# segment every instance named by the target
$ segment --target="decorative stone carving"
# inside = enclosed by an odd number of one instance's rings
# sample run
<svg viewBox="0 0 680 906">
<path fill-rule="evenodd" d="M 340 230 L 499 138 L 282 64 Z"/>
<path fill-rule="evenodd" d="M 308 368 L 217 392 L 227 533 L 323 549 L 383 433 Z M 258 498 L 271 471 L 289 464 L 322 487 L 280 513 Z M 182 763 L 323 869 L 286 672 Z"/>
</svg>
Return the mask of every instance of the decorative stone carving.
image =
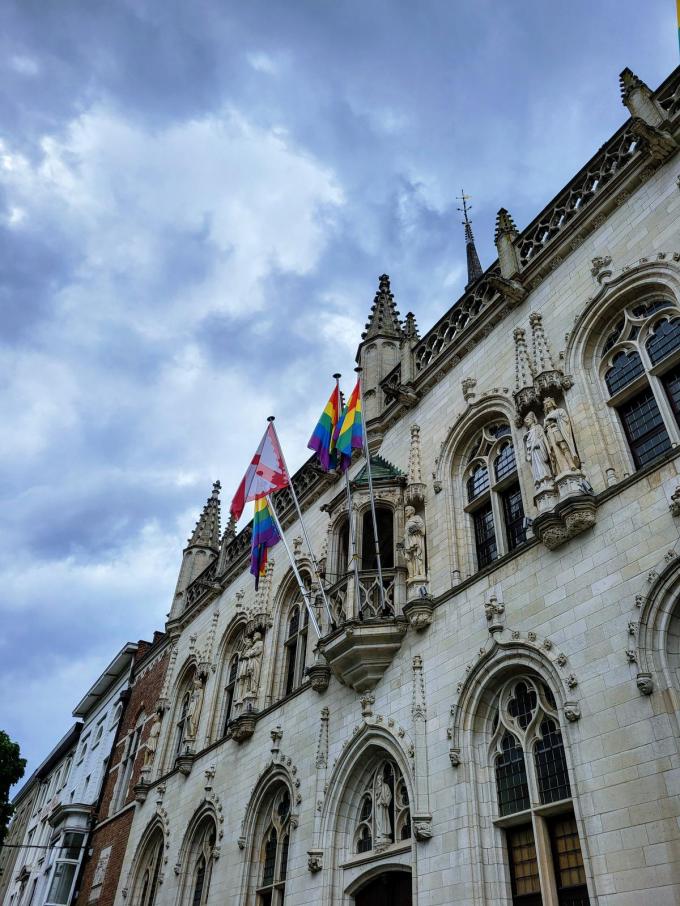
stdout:
<svg viewBox="0 0 680 906">
<path fill-rule="evenodd" d="M 316 873 L 322 870 L 323 866 L 323 850 L 308 850 L 308 870 L 312 873 Z"/>
<path fill-rule="evenodd" d="M 280 725 L 278 725 L 270 731 L 270 735 L 272 742 L 271 753 L 275 756 L 280 750 L 280 743 L 283 735 L 283 731 Z"/>
<path fill-rule="evenodd" d="M 636 679 L 636 683 L 639 690 L 643 695 L 651 695 L 654 689 L 654 685 L 652 675 L 649 673 L 643 672 L 639 672 Z"/>
<path fill-rule="evenodd" d="M 473 402 L 476 396 L 475 390 L 477 383 L 476 379 L 471 377 L 461 380 L 461 386 L 465 402 L 469 404 Z"/>
<path fill-rule="evenodd" d="M 431 625 L 433 620 L 434 608 L 434 603 L 432 597 L 428 594 L 425 586 L 421 585 L 418 591 L 419 593 L 417 597 L 413 597 L 403 606 L 403 612 L 410 624 L 417 632 L 421 632 Z"/>
<path fill-rule="evenodd" d="M 425 563 L 425 523 L 421 516 L 417 515 L 414 506 L 408 505 L 405 508 L 404 551 L 409 582 L 419 581 L 423 584 L 427 582 Z"/>
<path fill-rule="evenodd" d="M 449 747 L 449 756 L 452 767 L 456 767 L 460 766 L 461 762 L 461 753 L 459 747 Z"/>
<path fill-rule="evenodd" d="M 193 679 L 186 717 L 185 730 L 185 739 L 189 739 L 194 740 L 197 736 L 204 697 L 204 683 L 200 676 L 197 672 Z"/>
<path fill-rule="evenodd" d="M 154 761 L 161 729 L 162 717 L 162 712 L 157 711 L 156 715 L 146 742 L 144 753 L 143 764 L 143 768 L 150 768 Z"/>
<path fill-rule="evenodd" d="M 426 486 L 422 478 L 422 472 L 420 438 L 420 428 L 417 424 L 413 424 L 410 429 L 409 465 L 408 468 L 408 482 L 405 493 L 405 499 L 410 504 L 420 504 L 424 503 Z"/>
<path fill-rule="evenodd" d="M 606 278 L 611 276 L 612 274 L 610 267 L 612 260 L 611 256 L 607 255 L 605 256 L 597 256 L 592 259 L 591 275 L 601 284 Z"/>
<path fill-rule="evenodd" d="M 577 702 L 569 701 L 565 703 L 564 710 L 564 715 L 569 722 L 575 722 L 580 720 L 581 714 L 580 707 Z"/>
<path fill-rule="evenodd" d="M 544 429 L 538 422 L 536 415 L 533 411 L 529 411 L 524 418 L 524 425 L 527 430 L 524 437 L 525 457 L 531 468 L 535 489 L 539 492 L 553 486 L 553 473 L 551 467 L 550 450 Z"/>
<path fill-rule="evenodd" d="M 672 495 L 670 500 L 669 509 L 673 517 L 677 517 L 680 516 L 680 486 L 677 486 Z"/>
<path fill-rule="evenodd" d="M 494 593 L 484 604 L 484 609 L 487 621 L 487 626 L 489 631 L 492 635 L 503 630 L 505 622 L 505 605 L 497 599 Z"/>
<path fill-rule="evenodd" d="M 232 738 L 239 743 L 243 742 L 252 736 L 254 732 L 257 720 L 257 716 L 255 712 L 251 711 L 245 711 L 240 714 L 231 722 L 230 726 Z"/>
<path fill-rule="evenodd" d="M 571 421 L 565 409 L 557 406 L 552 397 L 546 397 L 543 402 L 544 414 L 544 421 L 543 428 L 547 443 L 553 475 L 558 476 L 563 473 L 580 473 L 581 462 L 576 447 Z"/>
<path fill-rule="evenodd" d="M 413 830 L 415 838 L 420 842 L 429 840 L 433 836 L 432 821 L 431 819 L 423 818 L 414 818 L 413 823 Z"/>
<path fill-rule="evenodd" d="M 182 775 L 187 776 L 190 774 L 193 766 L 194 759 L 194 755 L 190 753 L 185 753 L 177 756 L 175 763 L 177 768 Z"/>
<path fill-rule="evenodd" d="M 312 689 L 318 693 L 322 693 L 326 691 L 329 685 L 330 681 L 331 670 L 328 664 L 319 661 L 306 668 L 306 674 L 309 678 Z"/>
<path fill-rule="evenodd" d="M 526 414 L 537 401 L 537 396 L 534 386 L 534 371 L 526 343 L 526 331 L 522 328 L 517 327 L 513 333 L 515 344 L 515 369 L 516 375 L 514 397 L 517 410 L 520 416 Z"/>
<path fill-rule="evenodd" d="M 578 680 L 576 676 L 572 672 L 566 679 L 566 683 L 567 687 L 571 690 L 578 686 Z"/>
</svg>

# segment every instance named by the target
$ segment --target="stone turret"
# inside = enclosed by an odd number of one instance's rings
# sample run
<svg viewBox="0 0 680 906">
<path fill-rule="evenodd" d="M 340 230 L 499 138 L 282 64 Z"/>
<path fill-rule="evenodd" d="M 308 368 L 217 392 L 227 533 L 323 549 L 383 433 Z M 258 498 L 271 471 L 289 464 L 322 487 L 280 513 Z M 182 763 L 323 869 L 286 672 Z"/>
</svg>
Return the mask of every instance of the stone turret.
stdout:
<svg viewBox="0 0 680 906">
<path fill-rule="evenodd" d="M 367 422 L 380 415 L 385 407 L 385 398 L 379 382 L 399 363 L 403 332 L 398 311 L 390 287 L 390 277 L 384 273 L 379 279 L 379 285 L 357 353 L 357 361 L 362 369 L 362 387 L 364 416 Z"/>
<path fill-rule="evenodd" d="M 212 492 L 207 501 L 183 552 L 183 557 L 170 615 L 170 619 L 174 619 L 180 615 L 185 605 L 184 599 L 186 590 L 191 583 L 218 555 L 220 547 L 220 482 L 216 481 L 213 485 Z"/>
</svg>

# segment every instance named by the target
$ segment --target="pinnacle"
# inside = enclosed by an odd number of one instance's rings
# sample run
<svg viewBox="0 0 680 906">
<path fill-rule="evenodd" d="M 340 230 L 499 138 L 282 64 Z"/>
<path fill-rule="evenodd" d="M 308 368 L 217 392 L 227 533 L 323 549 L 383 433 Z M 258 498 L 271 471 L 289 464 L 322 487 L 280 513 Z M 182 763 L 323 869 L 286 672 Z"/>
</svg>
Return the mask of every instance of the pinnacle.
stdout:
<svg viewBox="0 0 680 906">
<path fill-rule="evenodd" d="M 466 288 L 470 286 L 480 278 L 483 273 L 480 261 L 476 249 L 473 235 L 470 223 L 465 222 L 465 233 L 467 264 L 468 280 Z"/>
<path fill-rule="evenodd" d="M 494 241 L 497 241 L 500 235 L 508 233 L 513 233 L 517 234 L 517 229 L 513 219 L 507 209 L 501 208 L 497 213 L 495 233 L 494 234 Z"/>
<path fill-rule="evenodd" d="M 626 67 L 621 73 L 619 79 L 622 99 L 625 103 L 628 95 L 633 89 L 642 87 L 646 88 L 646 85 L 630 68 Z"/>
<path fill-rule="evenodd" d="M 420 335 L 415 316 L 412 312 L 408 312 L 404 321 L 403 328 L 404 336 L 408 339 L 420 339 Z"/>
<path fill-rule="evenodd" d="M 379 276 L 379 287 L 374 299 L 364 333 L 362 335 L 362 340 L 376 336 L 401 337 L 401 326 L 399 318 L 399 313 L 394 302 L 394 298 L 390 288 L 390 277 L 386 274 Z"/>
<path fill-rule="evenodd" d="M 214 481 L 211 494 L 204 507 L 200 517 L 188 542 L 188 546 L 208 547 L 218 551 L 220 542 L 220 501 L 219 494 L 221 487 L 220 481 Z"/>
</svg>

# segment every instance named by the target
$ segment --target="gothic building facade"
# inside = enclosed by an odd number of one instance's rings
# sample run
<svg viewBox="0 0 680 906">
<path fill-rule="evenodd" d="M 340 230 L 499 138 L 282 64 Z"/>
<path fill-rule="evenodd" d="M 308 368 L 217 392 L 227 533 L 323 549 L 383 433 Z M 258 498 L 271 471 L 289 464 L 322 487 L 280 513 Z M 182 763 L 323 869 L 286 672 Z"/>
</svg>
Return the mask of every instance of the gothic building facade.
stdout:
<svg viewBox="0 0 680 906">
<path fill-rule="evenodd" d="M 157 700 L 143 711 L 159 715 L 137 746 L 142 762 L 122 801 L 129 812 L 125 855 L 103 883 L 113 906 L 384 906 L 587 906 L 670 906 L 680 899 L 680 68 L 654 91 L 627 69 L 621 75 L 622 97 L 630 117 L 523 231 L 500 209 L 496 229 L 497 262 L 482 270 L 467 226 L 469 281 L 464 294 L 423 337 L 412 313 L 400 318 L 388 276 L 382 276 L 359 351 L 383 569 L 377 570 L 365 460 L 351 467 L 352 507 L 339 477 L 321 472 L 311 459 L 294 477 L 330 615 L 287 488 L 277 494 L 277 506 L 299 571 L 314 601 L 321 634 L 318 639 L 282 546 L 274 548 L 257 593 L 249 572 L 250 530 L 220 529 L 220 484 L 216 483 L 186 548 L 166 630 L 166 653 Z M 352 571 L 352 537 L 358 557 L 358 576 Z M 80 903 L 95 899 L 84 885 Z"/>
</svg>

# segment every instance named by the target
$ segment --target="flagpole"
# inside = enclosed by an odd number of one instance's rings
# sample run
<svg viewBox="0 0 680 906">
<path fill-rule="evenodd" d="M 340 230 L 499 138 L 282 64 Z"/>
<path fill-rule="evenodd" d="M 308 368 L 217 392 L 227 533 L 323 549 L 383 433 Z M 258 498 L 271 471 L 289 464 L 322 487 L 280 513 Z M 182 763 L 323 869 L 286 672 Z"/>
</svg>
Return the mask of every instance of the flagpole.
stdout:
<svg viewBox="0 0 680 906">
<path fill-rule="evenodd" d="M 306 529 L 297 495 L 295 491 L 292 477 L 289 473 L 283 451 L 274 423 L 275 417 L 270 415 L 267 420 L 270 424 L 277 439 L 279 449 L 282 459 L 285 472 L 288 478 L 289 486 L 300 523 L 304 539 L 309 552 L 310 558 L 315 579 L 320 589 L 323 601 L 330 623 L 329 630 L 335 628 L 335 622 L 328 602 L 323 584 L 319 575 L 316 561 Z"/>
<path fill-rule="evenodd" d="M 356 537 L 352 511 L 352 505 L 350 484 L 349 477 L 349 467 L 344 472 L 348 514 L 348 524 L 349 532 L 353 567 L 356 602 L 356 612 L 359 613 L 361 609 L 361 588 L 358 569 L 358 561 L 356 547 Z M 341 374 L 337 373 L 333 375 L 336 381 L 336 386 L 340 397 L 339 381 Z"/>
<path fill-rule="evenodd" d="M 361 385 L 361 376 L 362 368 L 358 367 L 354 369 L 358 376 L 359 396 L 361 403 L 361 412 L 363 443 L 366 460 L 368 483 L 374 535 L 375 550 L 379 583 L 381 610 L 384 617 L 386 614 L 386 609 L 382 569 L 381 559 L 379 546 L 377 520 L 373 487 L 371 466 L 367 435 L 365 415 L 363 405 L 363 397 Z"/>
<path fill-rule="evenodd" d="M 266 499 L 281 540 L 284 546 L 286 551 L 311 621 L 318 638 L 320 638 L 321 634 L 317 619 L 310 602 L 308 592 L 304 585 L 293 555 L 289 547 L 275 508 L 272 495 L 267 495 Z"/>
</svg>

